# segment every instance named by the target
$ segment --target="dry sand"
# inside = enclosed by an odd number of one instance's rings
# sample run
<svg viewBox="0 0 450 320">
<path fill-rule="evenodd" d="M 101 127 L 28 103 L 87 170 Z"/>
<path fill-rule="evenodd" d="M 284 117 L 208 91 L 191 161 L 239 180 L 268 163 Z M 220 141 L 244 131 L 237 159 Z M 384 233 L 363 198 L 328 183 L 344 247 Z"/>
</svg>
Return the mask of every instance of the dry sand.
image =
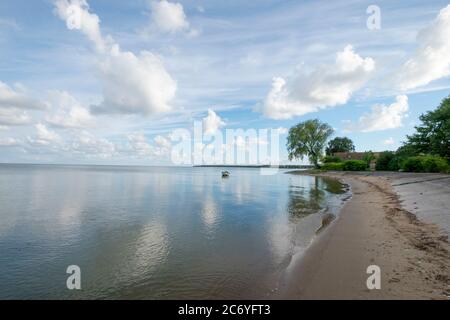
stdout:
<svg viewBox="0 0 450 320">
<path fill-rule="evenodd" d="M 291 263 L 283 278 L 276 296 L 277 299 L 448 299 L 450 295 L 450 247 L 447 238 L 436 225 L 422 222 L 409 212 L 403 209 L 389 179 L 378 176 L 345 175 L 328 173 L 325 175 L 335 177 L 350 185 L 352 189 L 353 196 L 344 206 L 340 215 L 325 231 L 320 233 L 304 255 Z M 369 276 L 366 272 L 368 265 L 378 265 L 381 269 L 381 289 L 369 290 L 365 284 Z"/>
</svg>

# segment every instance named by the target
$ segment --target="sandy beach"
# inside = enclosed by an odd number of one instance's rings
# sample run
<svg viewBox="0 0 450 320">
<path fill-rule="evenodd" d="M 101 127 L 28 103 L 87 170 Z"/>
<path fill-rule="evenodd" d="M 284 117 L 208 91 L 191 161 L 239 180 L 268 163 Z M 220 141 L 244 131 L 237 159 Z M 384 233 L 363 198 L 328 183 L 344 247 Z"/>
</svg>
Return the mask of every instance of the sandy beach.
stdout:
<svg viewBox="0 0 450 320">
<path fill-rule="evenodd" d="M 318 235 L 304 255 L 294 258 L 282 280 L 276 298 L 287 299 L 448 299 L 450 295 L 450 249 L 445 223 L 439 225 L 427 219 L 418 218 L 412 209 L 449 214 L 449 197 L 441 194 L 439 202 L 433 201 L 433 194 L 448 193 L 449 176 L 442 175 L 379 173 L 352 174 L 335 172 L 335 173 L 318 174 L 334 177 L 351 186 L 353 196 L 344 206 L 338 218 L 323 232 Z M 381 270 L 381 289 L 369 290 L 365 284 L 369 275 L 366 271 L 369 265 L 378 265 Z M 414 189 L 399 190 L 397 186 L 414 185 Z M 304 174 L 304 172 L 290 172 L 294 174 Z M 410 192 L 417 192 L 416 196 L 412 196 Z"/>
</svg>

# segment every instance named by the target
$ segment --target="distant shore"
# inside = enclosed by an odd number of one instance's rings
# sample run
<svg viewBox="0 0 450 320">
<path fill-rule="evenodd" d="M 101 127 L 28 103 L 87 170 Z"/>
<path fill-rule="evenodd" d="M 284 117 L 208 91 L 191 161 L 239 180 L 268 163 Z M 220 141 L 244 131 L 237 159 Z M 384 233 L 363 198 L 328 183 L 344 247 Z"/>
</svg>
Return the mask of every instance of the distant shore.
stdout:
<svg viewBox="0 0 450 320">
<path fill-rule="evenodd" d="M 331 224 L 326 232 L 320 233 L 305 254 L 294 259 L 282 279 L 275 298 L 292 299 L 448 299 L 450 295 L 450 248 L 444 227 L 418 219 L 415 214 L 405 209 L 399 194 L 408 195 L 407 192 L 399 192 L 396 186 L 400 185 L 415 184 L 414 192 L 422 191 L 415 197 L 417 202 L 414 208 L 422 207 L 423 211 L 432 209 L 448 216 L 443 218 L 449 219 L 450 200 L 448 196 L 449 190 L 442 191 L 442 185 L 433 185 L 437 181 L 445 187 L 450 183 L 450 176 L 426 174 L 370 173 L 347 173 L 343 172 L 309 173 L 298 171 L 291 174 L 310 174 L 336 178 L 350 185 L 353 193 L 352 198 L 345 204 L 339 217 Z M 378 265 L 381 270 L 381 290 L 369 290 L 365 284 L 369 275 L 366 271 L 369 265 Z M 439 196 L 440 202 L 430 201 L 436 192 L 445 192 Z"/>
<path fill-rule="evenodd" d="M 192 167 L 196 167 L 217 168 L 268 168 L 289 169 L 312 169 L 313 167 L 314 166 L 308 165 L 280 165 L 276 166 L 268 165 L 196 165 Z"/>
</svg>

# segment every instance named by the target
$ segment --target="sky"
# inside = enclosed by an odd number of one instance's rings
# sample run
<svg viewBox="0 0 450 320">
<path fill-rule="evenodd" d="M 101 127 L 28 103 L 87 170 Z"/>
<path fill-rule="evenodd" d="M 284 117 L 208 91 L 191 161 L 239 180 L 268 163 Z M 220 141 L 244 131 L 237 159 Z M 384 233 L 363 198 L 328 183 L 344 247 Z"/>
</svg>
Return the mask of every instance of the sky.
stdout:
<svg viewBox="0 0 450 320">
<path fill-rule="evenodd" d="M 248 150 L 252 140 L 258 148 L 274 144 L 270 137 L 263 137 L 261 128 L 278 133 L 280 162 L 288 163 L 285 146 L 288 129 L 301 121 L 317 119 L 330 124 L 335 130 L 334 136 L 347 136 L 353 140 L 357 151 L 396 150 L 419 122 L 420 115 L 437 107 L 450 91 L 450 4 L 445 1 L 286 1 L 264 0 L 255 1 L 65 0 L 3 0 L 0 4 L 0 163 L 37 163 L 175 165 L 173 149 L 190 133 L 192 149 L 202 152 L 213 146 L 221 150 L 225 143 Z M 244 134 L 221 141 L 218 137 L 233 129 L 243 129 Z M 195 123 L 200 124 L 205 140 L 194 139 Z M 247 130 L 257 130 L 257 138 L 245 138 Z"/>
</svg>

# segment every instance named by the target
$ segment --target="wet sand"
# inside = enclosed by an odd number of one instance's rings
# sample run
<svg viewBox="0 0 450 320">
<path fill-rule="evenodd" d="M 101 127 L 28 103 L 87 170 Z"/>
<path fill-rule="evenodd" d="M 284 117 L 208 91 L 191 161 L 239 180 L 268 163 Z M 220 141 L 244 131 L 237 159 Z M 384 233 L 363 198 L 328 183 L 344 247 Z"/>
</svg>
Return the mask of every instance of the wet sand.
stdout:
<svg viewBox="0 0 450 320">
<path fill-rule="evenodd" d="M 396 177 L 380 174 L 375 175 L 339 173 L 320 174 L 340 179 L 351 186 L 353 196 L 344 206 L 339 216 L 325 231 L 320 233 L 305 254 L 300 257 L 294 258 L 282 279 L 275 298 L 280 299 L 448 299 L 450 295 L 450 248 L 447 235 L 442 228 L 434 224 L 420 220 L 412 213 L 404 208 L 395 189 Z M 369 275 L 366 271 L 369 265 L 378 265 L 381 269 L 381 289 L 369 290 L 365 284 Z M 436 208 L 437 204 L 433 202 L 434 209 L 448 212 L 450 197 L 441 195 L 440 208 Z M 425 206 L 426 202 L 424 198 L 419 205 Z M 412 174 L 408 174 L 408 178 L 417 178 Z M 292 172 L 298 174 L 306 174 L 303 172 Z"/>
</svg>

